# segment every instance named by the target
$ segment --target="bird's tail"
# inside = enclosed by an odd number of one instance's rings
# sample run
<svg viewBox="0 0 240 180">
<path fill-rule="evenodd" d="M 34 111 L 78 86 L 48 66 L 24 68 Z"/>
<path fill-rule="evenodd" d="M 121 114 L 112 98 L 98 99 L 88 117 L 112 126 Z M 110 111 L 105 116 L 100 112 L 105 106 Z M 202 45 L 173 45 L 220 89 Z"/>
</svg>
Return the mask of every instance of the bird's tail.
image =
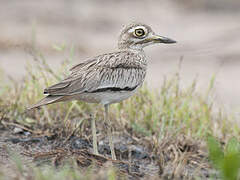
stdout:
<svg viewBox="0 0 240 180">
<path fill-rule="evenodd" d="M 55 103 L 61 101 L 61 98 L 62 100 L 63 96 L 53 96 L 49 95 L 42 99 L 40 101 L 33 105 L 27 108 L 27 110 L 29 110 L 40 107 L 44 105 Z"/>
</svg>

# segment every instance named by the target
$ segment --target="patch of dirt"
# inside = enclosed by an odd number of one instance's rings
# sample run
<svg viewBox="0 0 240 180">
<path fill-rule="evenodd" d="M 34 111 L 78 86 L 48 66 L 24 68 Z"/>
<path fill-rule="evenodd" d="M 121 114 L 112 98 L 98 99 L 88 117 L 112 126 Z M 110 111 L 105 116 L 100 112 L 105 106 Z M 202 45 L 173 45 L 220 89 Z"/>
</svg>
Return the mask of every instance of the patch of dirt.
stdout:
<svg viewBox="0 0 240 180">
<path fill-rule="evenodd" d="M 116 161 L 111 160 L 110 149 L 108 145 L 108 139 L 103 136 L 99 138 L 98 149 L 101 155 L 94 155 L 92 147 L 91 139 L 79 137 L 73 134 L 67 137 L 58 134 L 44 135 L 35 134 L 23 126 L 15 123 L 7 124 L 3 122 L 0 126 L 0 163 L 6 167 L 10 165 L 11 161 L 9 161 L 11 152 L 15 152 L 20 153 L 24 164 L 33 163 L 39 166 L 42 165 L 49 164 L 56 167 L 60 167 L 67 163 L 75 163 L 82 168 L 86 168 L 93 164 L 98 168 L 112 166 L 118 169 L 118 174 L 126 176 L 130 179 L 138 179 L 150 177 L 152 178 L 177 179 L 191 179 L 197 176 L 205 179 L 209 177 L 211 172 L 206 156 L 206 150 L 201 142 L 183 136 L 175 137 L 168 137 L 157 143 L 152 139 L 145 138 L 139 139 L 126 133 L 122 133 L 114 136 L 115 149 L 117 158 Z"/>
</svg>

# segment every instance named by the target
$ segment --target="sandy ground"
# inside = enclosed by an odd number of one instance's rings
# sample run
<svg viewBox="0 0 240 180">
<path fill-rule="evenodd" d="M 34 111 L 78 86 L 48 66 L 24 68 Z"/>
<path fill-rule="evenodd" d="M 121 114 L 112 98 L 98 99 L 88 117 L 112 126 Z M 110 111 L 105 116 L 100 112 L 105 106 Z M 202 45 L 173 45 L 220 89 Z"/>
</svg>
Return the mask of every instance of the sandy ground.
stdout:
<svg viewBox="0 0 240 180">
<path fill-rule="evenodd" d="M 116 43 L 119 32 L 123 25 L 132 22 L 143 22 L 151 25 L 155 32 L 161 35 L 169 37 L 178 41 L 178 43 L 173 45 L 162 45 L 146 48 L 146 52 L 149 62 L 147 81 L 150 87 L 158 88 L 162 85 L 164 75 L 169 76 L 175 73 L 178 68 L 178 63 L 181 56 L 183 56 L 183 62 L 181 66 L 181 82 L 183 87 L 188 86 L 196 76 L 198 80 L 198 91 L 203 92 L 208 85 L 212 76 L 216 74 L 215 95 L 215 99 L 218 104 L 234 112 L 238 112 L 240 107 L 240 98 L 239 94 L 240 88 L 239 72 L 240 62 L 240 38 L 239 34 L 240 28 L 240 11 L 238 11 L 240 5 L 237 1 L 231 0 L 232 4 L 221 4 L 220 1 L 205 7 L 205 3 L 201 4 L 182 5 L 173 1 L 166 2 L 162 0 L 156 1 L 152 0 L 136 1 L 83 1 L 46 0 L 40 1 L 27 0 L 23 1 L 6 1 L 0 0 L 0 66 L 7 74 L 19 81 L 26 73 L 25 68 L 27 61 L 33 63 L 30 56 L 25 49 L 31 44 L 33 35 L 35 34 L 37 47 L 43 52 L 48 62 L 52 67 L 58 66 L 65 57 L 52 48 L 54 44 L 64 44 L 68 46 L 74 45 L 76 49 L 74 60 L 74 64 L 82 61 L 90 57 L 116 49 Z M 189 2 L 186 0 L 182 2 Z"/>
</svg>

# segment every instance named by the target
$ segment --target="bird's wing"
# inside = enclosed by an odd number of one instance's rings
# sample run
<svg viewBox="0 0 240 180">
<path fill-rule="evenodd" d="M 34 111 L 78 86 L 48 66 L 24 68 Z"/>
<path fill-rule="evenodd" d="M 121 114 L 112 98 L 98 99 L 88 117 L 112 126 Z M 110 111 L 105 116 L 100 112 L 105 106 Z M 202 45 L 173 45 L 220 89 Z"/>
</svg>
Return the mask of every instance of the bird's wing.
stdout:
<svg viewBox="0 0 240 180">
<path fill-rule="evenodd" d="M 51 95 L 73 95 L 85 92 L 95 92 L 104 91 L 109 89 L 116 90 L 130 90 L 135 88 L 140 85 L 143 81 L 146 73 L 145 68 L 147 67 L 140 65 L 142 64 L 138 61 L 140 57 L 136 54 L 131 54 L 131 52 L 126 51 L 122 51 L 117 53 L 111 53 L 98 56 L 90 60 L 84 62 L 77 65 L 72 68 L 70 76 L 61 82 L 50 87 L 45 89 L 44 93 Z"/>
</svg>

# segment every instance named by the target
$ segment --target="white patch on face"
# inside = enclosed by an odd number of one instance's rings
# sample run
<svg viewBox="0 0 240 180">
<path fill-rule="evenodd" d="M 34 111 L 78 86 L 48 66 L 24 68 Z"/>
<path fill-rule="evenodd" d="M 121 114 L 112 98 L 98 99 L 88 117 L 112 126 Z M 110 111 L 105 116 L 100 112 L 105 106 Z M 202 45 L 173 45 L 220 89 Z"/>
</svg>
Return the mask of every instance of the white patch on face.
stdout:
<svg viewBox="0 0 240 180">
<path fill-rule="evenodd" d="M 134 33 L 136 29 L 143 29 L 146 35 L 148 34 L 148 31 L 146 27 L 142 26 L 137 26 L 135 27 L 134 27 L 128 30 L 129 35 L 130 34 Z"/>
</svg>

